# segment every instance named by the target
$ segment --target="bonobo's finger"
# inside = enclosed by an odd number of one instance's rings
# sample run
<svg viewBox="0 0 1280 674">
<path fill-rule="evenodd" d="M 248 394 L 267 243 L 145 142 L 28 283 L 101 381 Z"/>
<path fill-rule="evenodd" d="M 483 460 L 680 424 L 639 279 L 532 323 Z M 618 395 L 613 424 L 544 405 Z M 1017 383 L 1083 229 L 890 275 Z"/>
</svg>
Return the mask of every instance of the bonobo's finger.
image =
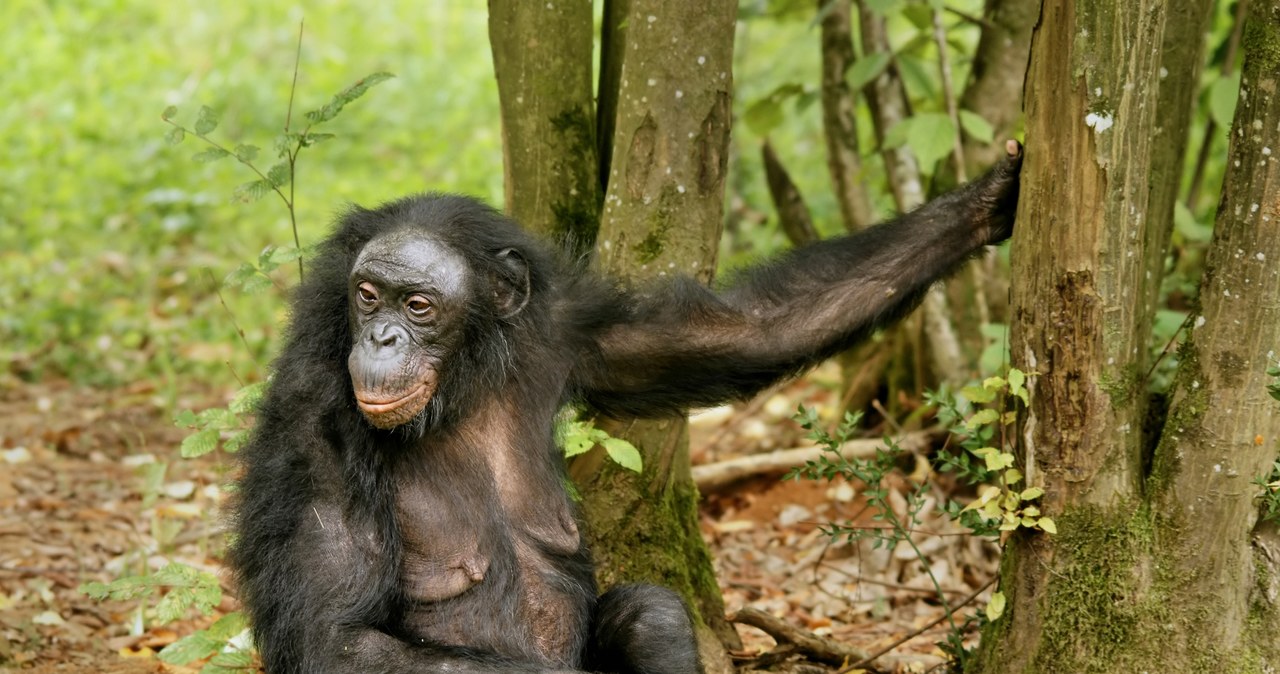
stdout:
<svg viewBox="0 0 1280 674">
<path fill-rule="evenodd" d="M 984 178 L 977 183 L 983 210 L 982 214 L 978 217 L 985 242 L 990 244 L 999 243 L 1011 235 L 1013 227 L 1013 219 L 1016 212 L 1020 182 L 1019 176 L 1024 154 L 1022 145 L 1018 141 L 1011 139 L 1005 142 L 1006 156 L 1001 159 Z"/>
<path fill-rule="evenodd" d="M 1018 157 L 1022 152 L 1022 146 L 1016 139 L 1008 139 L 1005 144 L 1006 148 L 1006 152 L 1009 157 Z"/>
<path fill-rule="evenodd" d="M 1024 154 L 1022 145 L 1016 140 L 1012 139 L 1008 139 L 1005 143 L 1006 156 L 997 164 L 996 171 L 1003 176 L 1012 176 L 1019 173 Z"/>
</svg>

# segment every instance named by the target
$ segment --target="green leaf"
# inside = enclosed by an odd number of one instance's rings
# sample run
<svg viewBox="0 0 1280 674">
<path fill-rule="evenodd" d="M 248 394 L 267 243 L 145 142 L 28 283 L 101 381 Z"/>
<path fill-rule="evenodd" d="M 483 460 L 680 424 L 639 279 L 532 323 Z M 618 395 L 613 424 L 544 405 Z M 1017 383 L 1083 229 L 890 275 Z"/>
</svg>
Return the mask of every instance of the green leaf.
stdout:
<svg viewBox="0 0 1280 674">
<path fill-rule="evenodd" d="M 1223 129 L 1230 129 L 1231 127 L 1240 89 L 1240 73 L 1231 76 L 1218 78 L 1209 88 L 1209 105 L 1211 118 Z"/>
<path fill-rule="evenodd" d="M 185 409 L 176 415 L 174 421 L 176 426 L 189 428 L 196 426 L 196 416 L 190 409 Z"/>
<path fill-rule="evenodd" d="M 915 122 L 915 118 L 908 118 L 899 121 L 891 127 L 887 131 L 882 142 L 882 149 L 894 149 L 904 146 L 913 130 Z"/>
<path fill-rule="evenodd" d="M 175 127 L 168 131 L 165 136 L 166 142 L 171 145 L 176 145 L 182 142 L 185 137 L 185 130 L 180 127 Z"/>
<path fill-rule="evenodd" d="M 971 431 L 976 429 L 981 426 L 990 424 L 998 420 L 999 416 L 998 410 L 990 409 L 982 409 L 975 413 L 965 424 L 966 428 Z"/>
<path fill-rule="evenodd" d="M 207 163 L 221 159 L 231 155 L 230 153 L 223 149 L 215 147 L 210 147 L 201 152 L 194 154 L 192 159 L 200 163 Z"/>
<path fill-rule="evenodd" d="M 1012 485 L 1021 482 L 1024 477 L 1022 473 L 1016 469 L 1011 468 L 1005 472 L 1003 478 L 1005 485 Z"/>
<path fill-rule="evenodd" d="M 215 110 L 207 106 L 202 106 L 199 112 L 194 128 L 195 133 L 202 136 L 209 134 L 217 128 L 219 121 L 219 115 Z"/>
<path fill-rule="evenodd" d="M 235 147 L 234 152 L 235 156 L 241 161 L 246 162 L 252 162 L 257 156 L 260 150 L 260 148 L 254 145 L 244 144 L 240 144 Z"/>
<path fill-rule="evenodd" d="M 212 638 L 205 630 L 201 630 L 182 638 L 177 641 L 166 646 L 157 656 L 163 662 L 176 665 L 184 665 L 199 660 L 207 658 L 217 653 L 225 643 Z"/>
<path fill-rule="evenodd" d="M 857 59 L 844 76 L 846 81 L 851 90 L 855 93 L 859 92 L 883 72 L 891 62 L 891 55 L 884 52 L 876 52 Z"/>
<path fill-rule="evenodd" d="M 993 402 L 996 396 L 994 391 L 978 386 L 967 386 L 961 389 L 961 395 L 974 404 L 985 404 Z"/>
<path fill-rule="evenodd" d="M 945 113 L 922 113 L 915 116 L 910 135 L 906 141 L 907 146 L 913 151 L 920 163 L 922 170 L 931 173 L 937 162 L 950 154 L 954 149 L 957 135 L 957 131 L 953 122 Z"/>
<path fill-rule="evenodd" d="M 331 139 L 335 137 L 335 134 L 327 133 L 309 133 L 301 137 L 300 143 L 302 147 L 309 147 Z"/>
<path fill-rule="evenodd" d="M 290 164 L 286 161 L 282 161 L 272 166 L 267 173 L 267 178 L 271 186 L 277 188 L 288 184 L 291 178 L 292 172 Z"/>
<path fill-rule="evenodd" d="M 642 471 L 642 458 L 640 453 L 632 443 L 619 438 L 609 437 L 600 443 L 605 449 L 611 459 L 622 467 L 638 473 Z"/>
<path fill-rule="evenodd" d="M 564 451 L 566 457 L 573 457 L 585 453 L 594 447 L 596 443 L 590 438 L 584 435 L 577 435 L 572 437 L 567 437 L 564 442 Z"/>
<path fill-rule="evenodd" d="M 987 619 L 993 622 L 999 619 L 1003 614 L 1006 607 L 1006 599 L 1002 592 L 997 591 L 992 594 L 991 598 L 986 607 L 985 611 Z"/>
<path fill-rule="evenodd" d="M 1057 532 L 1056 525 L 1052 519 L 1048 517 L 1041 517 L 1037 522 L 1037 526 L 1049 534 L 1056 534 Z"/>
<path fill-rule="evenodd" d="M 1024 372 L 1015 368 L 1011 368 L 1007 374 L 1007 379 L 1010 392 L 1016 395 L 1023 389 L 1026 380 L 1026 376 Z"/>
<path fill-rule="evenodd" d="M 1036 499 L 1043 495 L 1043 489 L 1036 487 L 1029 487 L 1021 492 L 1019 496 L 1022 501 L 1028 501 Z"/>
<path fill-rule="evenodd" d="M 997 376 L 993 376 L 985 379 L 982 384 L 983 388 L 995 392 L 997 392 L 1006 386 L 1006 380 Z"/>
<path fill-rule="evenodd" d="M 975 141 L 981 143 L 991 143 L 994 139 L 994 129 L 988 121 L 980 115 L 968 110 L 962 109 L 958 111 L 961 126 L 965 134 L 966 134 Z"/>
<path fill-rule="evenodd" d="M 394 76 L 390 73 L 384 72 L 377 72 L 363 78 L 335 95 L 331 101 L 320 109 L 306 113 L 306 118 L 313 124 L 323 123 L 332 119 L 338 115 L 346 105 L 362 96 L 372 87 Z"/>
<path fill-rule="evenodd" d="M 216 449 L 219 433 L 217 429 L 205 429 L 187 436 L 181 444 L 180 451 L 181 457 L 190 458 L 201 456 L 209 453 Z"/>
<path fill-rule="evenodd" d="M 178 107 L 170 105 L 163 110 L 161 115 L 161 119 L 165 121 L 171 120 L 178 112 Z"/>
<path fill-rule="evenodd" d="M 271 191 L 273 187 L 271 183 L 267 180 L 255 180 L 241 184 L 236 188 L 233 193 L 236 198 L 243 202 L 251 202 L 259 199 Z"/>
<path fill-rule="evenodd" d="M 231 412 L 237 414 L 242 414 L 250 412 L 254 410 L 265 395 L 266 387 L 266 381 L 260 381 L 245 386 L 236 392 L 228 407 Z"/>
<path fill-rule="evenodd" d="M 273 248 L 268 258 L 268 262 L 275 267 L 293 262 L 299 259 L 303 256 L 303 251 L 296 247 L 288 246 Z"/>
<path fill-rule="evenodd" d="M 244 292 L 251 294 L 257 293 L 266 290 L 272 286 L 271 279 L 265 274 L 258 272 L 245 280 L 241 285 Z"/>
<path fill-rule="evenodd" d="M 755 134 L 762 137 L 767 136 L 784 121 L 784 115 L 782 107 L 779 103 L 769 98 L 765 98 L 749 106 L 745 114 L 744 119 L 749 129 Z"/>
</svg>

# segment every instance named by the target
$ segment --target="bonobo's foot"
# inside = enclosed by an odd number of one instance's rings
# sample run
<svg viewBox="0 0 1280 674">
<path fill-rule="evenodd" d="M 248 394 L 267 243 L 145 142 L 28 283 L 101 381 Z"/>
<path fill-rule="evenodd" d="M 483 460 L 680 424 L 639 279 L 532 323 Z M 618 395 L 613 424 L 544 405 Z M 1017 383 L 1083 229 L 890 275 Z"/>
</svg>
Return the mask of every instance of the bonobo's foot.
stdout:
<svg viewBox="0 0 1280 674">
<path fill-rule="evenodd" d="M 1022 145 L 1015 140 L 1006 140 L 1006 155 L 987 174 L 971 183 L 964 190 L 970 207 L 976 209 L 971 216 L 971 221 L 980 234 L 980 240 L 986 244 L 996 244 L 1010 237 L 1012 233 L 1017 206 L 1020 182 L 1019 175 L 1023 157 Z"/>
</svg>

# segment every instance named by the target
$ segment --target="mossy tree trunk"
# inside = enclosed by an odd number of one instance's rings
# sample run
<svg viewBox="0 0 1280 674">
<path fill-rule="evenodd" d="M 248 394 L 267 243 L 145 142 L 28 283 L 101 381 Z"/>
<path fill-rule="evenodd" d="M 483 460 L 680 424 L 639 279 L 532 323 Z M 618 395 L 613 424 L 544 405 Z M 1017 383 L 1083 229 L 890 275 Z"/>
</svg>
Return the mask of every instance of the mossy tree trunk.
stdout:
<svg viewBox="0 0 1280 674">
<path fill-rule="evenodd" d="M 534 3 L 517 0 L 490 0 L 489 33 L 500 97 L 504 154 L 505 212 L 528 228 L 545 233 L 579 251 L 590 250 L 597 229 L 601 189 L 598 174 L 592 75 L 593 26 L 591 2 Z"/>
<path fill-rule="evenodd" d="M 1144 438 L 1146 343 L 1168 228 L 1165 193 L 1148 180 L 1179 176 L 1186 144 L 1172 135 L 1195 87 L 1161 84 L 1198 73 L 1200 56 L 1161 58 L 1171 29 L 1198 41 L 1204 29 L 1167 25 L 1167 21 L 1205 21 L 1205 1 L 1079 2 L 1047 0 L 1035 35 L 1028 79 L 1028 146 L 1014 249 L 1013 359 L 1016 366 L 1039 373 L 1031 382 L 1031 406 L 1018 427 L 1027 482 L 1045 488 L 1044 510 L 1056 518 L 1059 535 L 1019 534 L 1012 539 L 1002 567 L 1001 588 L 1009 598 L 1008 610 L 985 632 L 978 670 L 989 672 L 1263 672 L 1280 666 L 1280 618 L 1274 605 L 1280 585 L 1280 540 L 1273 525 L 1259 525 L 1255 485 L 1280 450 L 1280 408 L 1266 393 L 1265 369 L 1280 344 L 1280 171 L 1273 154 L 1280 139 L 1280 1 L 1268 0 L 1252 10 L 1240 101 L 1198 318 L 1184 347 L 1171 407 L 1163 428 Z"/>
<path fill-rule="evenodd" d="M 590 3 L 525 3 L 514 0 L 490 0 L 490 28 L 502 105 L 508 213 L 532 228 L 554 236 L 568 236 L 581 252 L 593 252 L 595 268 L 626 283 L 639 284 L 664 276 L 691 275 L 706 283 L 713 277 L 722 222 L 732 94 L 732 56 L 737 4 L 731 0 L 605 0 L 598 104 L 592 105 L 589 77 L 591 48 Z M 697 491 L 691 479 L 685 418 L 650 421 L 599 419 L 598 426 L 637 445 L 645 465 L 639 475 L 620 468 L 597 450 L 577 458 L 569 468 L 582 493 L 587 536 L 597 562 L 601 586 L 640 581 L 657 583 L 680 591 L 709 628 L 704 635 L 709 671 L 723 671 L 726 662 L 715 638 L 732 645 L 738 638 L 726 621 L 708 550 L 698 530 Z"/>
<path fill-rule="evenodd" d="M 601 228 L 596 241 L 595 262 L 600 270 L 632 284 L 683 273 L 708 283 L 713 277 L 722 222 L 732 91 L 732 53 L 737 4 L 729 0 L 695 3 L 678 0 L 631 0 L 618 23 L 604 26 L 611 34 L 605 57 L 617 69 L 611 150 Z M 583 489 L 593 545 L 605 584 L 649 579 L 680 590 L 693 599 L 694 610 L 727 642 L 737 638 L 723 619 L 723 605 L 697 522 L 697 493 L 691 479 L 685 418 L 650 421 L 600 420 L 611 434 L 631 440 L 643 453 L 645 468 L 638 476 L 592 453 L 572 465 L 572 474 Z"/>
</svg>

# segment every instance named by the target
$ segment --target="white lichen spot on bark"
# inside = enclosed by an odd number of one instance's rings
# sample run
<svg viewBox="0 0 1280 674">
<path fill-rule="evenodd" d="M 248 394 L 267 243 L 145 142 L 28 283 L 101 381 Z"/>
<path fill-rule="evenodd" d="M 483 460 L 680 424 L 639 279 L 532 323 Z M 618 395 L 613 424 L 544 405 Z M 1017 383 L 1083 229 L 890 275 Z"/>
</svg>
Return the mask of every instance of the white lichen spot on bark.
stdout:
<svg viewBox="0 0 1280 674">
<path fill-rule="evenodd" d="M 1100 134 L 1106 131 L 1114 125 L 1114 117 L 1109 113 L 1105 113 L 1100 114 L 1091 112 L 1085 116 L 1085 122 L 1087 126 L 1094 129 L 1095 133 Z"/>
</svg>

